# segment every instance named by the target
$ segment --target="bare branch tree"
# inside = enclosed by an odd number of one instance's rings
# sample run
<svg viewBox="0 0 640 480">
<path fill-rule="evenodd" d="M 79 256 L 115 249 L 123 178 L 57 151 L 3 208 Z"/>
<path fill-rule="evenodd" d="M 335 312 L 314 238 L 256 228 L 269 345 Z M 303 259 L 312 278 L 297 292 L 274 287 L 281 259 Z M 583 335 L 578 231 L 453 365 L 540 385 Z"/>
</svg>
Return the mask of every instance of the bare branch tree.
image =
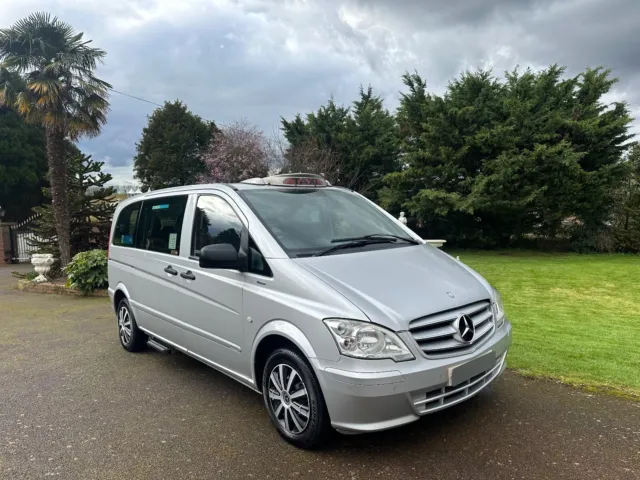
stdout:
<svg viewBox="0 0 640 480">
<path fill-rule="evenodd" d="M 267 147 L 268 157 L 269 173 L 272 174 L 285 173 L 284 170 L 286 162 L 286 156 L 289 148 L 289 144 L 285 138 L 280 133 L 279 129 L 274 129 L 268 141 L 268 149 Z"/>
<path fill-rule="evenodd" d="M 337 183 L 339 178 L 342 164 L 341 158 L 332 151 L 326 148 L 319 147 L 313 139 L 309 139 L 295 146 L 291 146 L 287 153 L 285 165 L 286 173 L 300 172 L 313 173 L 323 175 L 330 183 Z"/>
<path fill-rule="evenodd" d="M 358 181 L 360 174 L 346 175 L 343 167 L 345 163 L 343 158 L 331 149 L 321 146 L 314 138 L 310 138 L 296 145 L 291 145 L 280 135 L 274 134 L 270 141 L 270 164 L 273 170 L 282 173 L 312 173 L 324 176 L 330 183 L 350 188 Z"/>
</svg>

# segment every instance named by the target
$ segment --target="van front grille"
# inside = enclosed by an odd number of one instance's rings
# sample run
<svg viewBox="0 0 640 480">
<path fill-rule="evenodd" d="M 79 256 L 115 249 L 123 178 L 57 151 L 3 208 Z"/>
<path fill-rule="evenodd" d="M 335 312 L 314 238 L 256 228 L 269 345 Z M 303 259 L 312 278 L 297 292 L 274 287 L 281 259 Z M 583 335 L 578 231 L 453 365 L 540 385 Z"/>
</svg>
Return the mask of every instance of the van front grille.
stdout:
<svg viewBox="0 0 640 480">
<path fill-rule="evenodd" d="M 409 331 L 422 351 L 429 357 L 445 357 L 469 353 L 489 338 L 495 329 L 491 304 L 490 300 L 484 300 L 434 314 L 411 321 L 409 325 Z M 458 320 L 462 315 L 468 316 L 472 321 L 475 331 L 470 341 L 461 340 L 459 329 L 457 326 Z"/>
</svg>

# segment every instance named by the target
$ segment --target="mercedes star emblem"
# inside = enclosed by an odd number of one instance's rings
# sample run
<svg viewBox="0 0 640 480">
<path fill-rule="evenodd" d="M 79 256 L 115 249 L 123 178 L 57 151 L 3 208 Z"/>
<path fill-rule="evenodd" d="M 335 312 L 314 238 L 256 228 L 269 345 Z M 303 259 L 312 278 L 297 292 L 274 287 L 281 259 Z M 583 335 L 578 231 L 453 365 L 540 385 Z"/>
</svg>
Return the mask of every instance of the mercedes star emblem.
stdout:
<svg viewBox="0 0 640 480">
<path fill-rule="evenodd" d="M 475 335 L 475 327 L 471 318 L 467 315 L 463 314 L 458 317 L 454 322 L 454 328 L 457 330 L 456 335 L 461 342 L 467 343 L 471 343 Z"/>
</svg>

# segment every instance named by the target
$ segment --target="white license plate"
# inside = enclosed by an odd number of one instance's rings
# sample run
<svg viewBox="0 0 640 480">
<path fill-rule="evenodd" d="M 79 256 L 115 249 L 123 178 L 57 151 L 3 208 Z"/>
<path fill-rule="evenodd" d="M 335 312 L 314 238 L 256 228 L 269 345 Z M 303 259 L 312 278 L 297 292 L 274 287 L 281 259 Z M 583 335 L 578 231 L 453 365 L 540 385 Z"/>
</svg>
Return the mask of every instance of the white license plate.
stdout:
<svg viewBox="0 0 640 480">
<path fill-rule="evenodd" d="M 489 370 L 495 366 L 496 358 L 493 351 L 489 351 L 489 352 L 479 357 L 462 364 L 451 367 L 448 370 L 448 386 L 455 386 L 479 374 Z"/>
</svg>

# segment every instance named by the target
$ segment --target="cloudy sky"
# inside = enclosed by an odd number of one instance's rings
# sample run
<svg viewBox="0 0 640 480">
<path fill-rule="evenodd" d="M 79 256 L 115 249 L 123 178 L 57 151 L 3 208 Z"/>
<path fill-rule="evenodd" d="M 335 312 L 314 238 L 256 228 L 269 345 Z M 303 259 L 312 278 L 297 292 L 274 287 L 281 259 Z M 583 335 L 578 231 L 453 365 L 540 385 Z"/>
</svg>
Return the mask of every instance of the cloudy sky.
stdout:
<svg viewBox="0 0 640 480">
<path fill-rule="evenodd" d="M 161 104 L 166 100 L 182 99 L 191 110 L 205 118 L 221 123 L 247 117 L 269 134 L 277 129 L 280 115 L 286 118 L 318 108 L 332 94 L 340 104 L 353 101 L 361 84 L 370 84 L 385 98 L 389 109 L 397 107 L 401 73 L 417 70 L 427 80 L 430 89 L 441 94 L 449 79 L 465 69 L 492 68 L 498 74 L 517 65 L 541 68 L 552 63 L 564 64 L 572 74 L 591 66 L 603 65 L 613 69 L 620 81 L 607 100 L 625 100 L 630 104 L 634 117 L 640 116 L 640 0 L 210 0 L 2 0 L 0 26 L 5 27 L 36 10 L 48 11 L 71 24 L 109 54 L 98 73 L 117 90 Z M 81 142 L 81 149 L 104 161 L 118 183 L 132 180 L 132 157 L 147 116 L 155 106 L 113 92 L 108 124 L 98 138 Z"/>
</svg>

